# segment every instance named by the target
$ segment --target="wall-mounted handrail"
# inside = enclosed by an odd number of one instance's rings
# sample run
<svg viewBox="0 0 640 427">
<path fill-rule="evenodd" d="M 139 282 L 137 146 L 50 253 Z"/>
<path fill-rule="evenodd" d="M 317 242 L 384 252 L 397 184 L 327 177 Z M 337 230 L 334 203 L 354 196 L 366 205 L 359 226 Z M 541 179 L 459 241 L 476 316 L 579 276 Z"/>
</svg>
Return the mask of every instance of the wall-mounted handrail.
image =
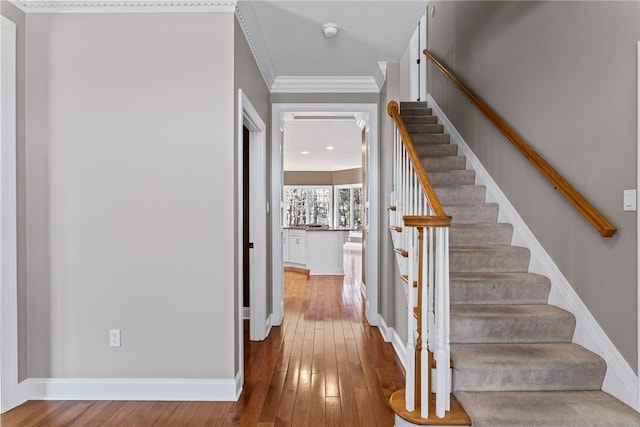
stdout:
<svg viewBox="0 0 640 427">
<path fill-rule="evenodd" d="M 618 229 L 540 155 L 483 100 L 463 83 L 443 64 L 430 52 L 430 51 L 426 49 L 422 52 L 466 95 L 491 122 L 551 183 L 598 231 L 604 237 L 612 237 Z"/>
<path fill-rule="evenodd" d="M 394 121 L 402 139 L 405 143 L 405 147 L 422 187 L 426 194 L 429 200 L 436 217 L 441 217 L 445 222 L 448 217 L 448 224 L 443 226 L 449 226 L 451 222 L 451 218 L 444 211 L 427 174 L 420 158 L 413 144 L 410 136 L 403 121 L 400 116 L 398 103 L 392 100 L 388 105 L 387 111 Z"/>
</svg>

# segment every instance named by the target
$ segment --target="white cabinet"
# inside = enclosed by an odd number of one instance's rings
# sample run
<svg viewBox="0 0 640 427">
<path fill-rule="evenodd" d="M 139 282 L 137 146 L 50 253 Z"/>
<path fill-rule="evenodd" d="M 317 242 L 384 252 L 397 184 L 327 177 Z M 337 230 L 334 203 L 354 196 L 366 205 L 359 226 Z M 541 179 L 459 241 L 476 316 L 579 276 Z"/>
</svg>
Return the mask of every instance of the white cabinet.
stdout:
<svg viewBox="0 0 640 427">
<path fill-rule="evenodd" d="M 310 271 L 310 275 L 340 275 L 344 274 L 343 263 L 343 245 L 346 241 L 347 231 L 330 230 L 332 231 L 309 231 L 307 234 L 308 254 L 307 267 Z"/>
<path fill-rule="evenodd" d="M 348 232 L 341 230 L 315 230 L 283 229 L 283 260 L 285 265 L 300 267 L 309 269 L 311 275 L 340 275 L 344 274 L 343 261 L 343 246 L 346 240 Z"/>
<path fill-rule="evenodd" d="M 285 246 L 288 248 L 288 261 L 291 264 L 296 264 L 306 266 L 307 264 L 307 233 L 303 230 L 288 230 L 288 245 Z M 286 248 L 284 252 L 287 252 Z"/>
<path fill-rule="evenodd" d="M 289 230 L 285 229 L 282 232 L 283 262 L 286 266 L 290 261 L 289 252 L 290 254 L 289 247 Z"/>
</svg>

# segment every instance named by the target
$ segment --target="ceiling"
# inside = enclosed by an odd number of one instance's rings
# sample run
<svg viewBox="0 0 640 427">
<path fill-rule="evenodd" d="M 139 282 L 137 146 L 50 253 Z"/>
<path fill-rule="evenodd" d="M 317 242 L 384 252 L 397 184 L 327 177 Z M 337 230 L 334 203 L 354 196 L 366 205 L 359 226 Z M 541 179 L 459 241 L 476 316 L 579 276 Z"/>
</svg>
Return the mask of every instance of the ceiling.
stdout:
<svg viewBox="0 0 640 427">
<path fill-rule="evenodd" d="M 236 14 L 264 79 L 271 92 L 327 92 L 331 93 L 342 92 L 379 92 L 385 79 L 386 62 L 399 61 L 426 8 L 426 0 L 332 0 L 328 1 L 306 0 L 239 0 Z M 284 169 L 302 171 L 331 171 L 355 168 L 362 166 L 361 131 L 355 119 L 347 120 L 344 116 L 336 120 L 326 117 L 319 119 L 290 117 L 286 122 L 284 137 Z M 336 38 L 326 38 L 321 30 L 325 23 L 335 23 L 339 29 Z M 330 145 L 334 150 L 325 149 Z"/>
<path fill-rule="evenodd" d="M 362 167 L 361 129 L 352 115 L 352 119 L 308 119 L 310 118 L 286 120 L 283 142 L 283 169 L 287 171 L 335 171 Z"/>
<path fill-rule="evenodd" d="M 313 91 L 328 85 L 335 89 L 344 86 L 345 91 L 378 92 L 384 81 L 384 67 L 378 63 L 399 61 L 426 7 L 426 0 L 355 0 L 333 0 L 327 1 L 305 0 L 274 1 L 269 0 L 239 0 L 237 12 L 239 20 L 264 78 L 272 92 Z M 339 29 L 337 36 L 333 38 L 323 37 L 322 26 L 326 23 L 336 23 Z"/>
</svg>

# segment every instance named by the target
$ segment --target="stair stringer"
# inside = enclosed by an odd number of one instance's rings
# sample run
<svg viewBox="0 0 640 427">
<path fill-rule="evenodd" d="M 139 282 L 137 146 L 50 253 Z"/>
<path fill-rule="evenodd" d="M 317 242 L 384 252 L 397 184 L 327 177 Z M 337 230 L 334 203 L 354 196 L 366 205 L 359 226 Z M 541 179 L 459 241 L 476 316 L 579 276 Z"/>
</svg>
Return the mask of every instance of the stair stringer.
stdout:
<svg viewBox="0 0 640 427">
<path fill-rule="evenodd" d="M 499 222 L 511 223 L 513 227 L 513 235 L 512 244 L 528 248 L 531 254 L 529 272 L 537 273 L 548 277 L 551 283 L 551 289 L 548 303 L 567 310 L 576 317 L 576 327 L 572 341 L 601 356 L 608 363 L 602 390 L 608 393 L 640 412 L 640 401 L 639 378 L 601 327 L 563 274 L 482 164 L 430 94 L 428 94 L 426 101 L 444 127 L 444 132 L 450 135 L 450 143 L 458 145 L 459 153 L 467 158 L 466 168 L 476 170 L 476 185 L 484 185 L 486 189 L 486 202 L 499 204 Z"/>
</svg>

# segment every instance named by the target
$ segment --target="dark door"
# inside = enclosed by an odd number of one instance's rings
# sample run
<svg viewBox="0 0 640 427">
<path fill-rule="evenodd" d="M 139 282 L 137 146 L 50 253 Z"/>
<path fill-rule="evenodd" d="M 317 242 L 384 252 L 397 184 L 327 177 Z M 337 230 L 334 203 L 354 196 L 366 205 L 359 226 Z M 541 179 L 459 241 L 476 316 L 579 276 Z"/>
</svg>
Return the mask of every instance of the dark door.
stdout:
<svg viewBox="0 0 640 427">
<path fill-rule="evenodd" d="M 250 307 L 250 175 L 249 171 L 250 163 L 250 154 L 249 145 L 250 133 L 247 127 L 243 127 L 243 177 L 242 181 L 243 189 L 243 273 L 243 307 Z"/>
<path fill-rule="evenodd" d="M 362 138 L 361 142 L 362 148 L 362 199 L 364 203 L 361 204 L 361 219 L 362 224 L 361 228 L 362 240 L 361 264 L 362 270 L 361 272 L 362 276 L 362 283 L 366 285 L 366 231 L 368 227 L 368 222 L 366 205 L 369 201 L 367 179 L 368 181 L 367 158 L 366 133 L 366 126 L 362 131 Z"/>
</svg>

